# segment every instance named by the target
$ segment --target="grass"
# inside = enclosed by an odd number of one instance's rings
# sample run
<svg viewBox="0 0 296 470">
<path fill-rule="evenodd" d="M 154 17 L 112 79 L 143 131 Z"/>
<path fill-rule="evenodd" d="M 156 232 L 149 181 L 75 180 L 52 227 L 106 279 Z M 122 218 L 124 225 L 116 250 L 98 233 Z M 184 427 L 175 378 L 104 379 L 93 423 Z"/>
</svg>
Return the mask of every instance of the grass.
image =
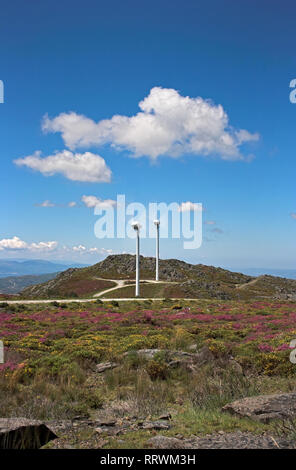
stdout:
<svg viewBox="0 0 296 470">
<path fill-rule="evenodd" d="M 60 306 L 54 304 L 2 306 L 0 310 L 0 337 L 4 342 L 6 363 L 0 366 L 0 417 L 19 416 L 44 420 L 72 419 L 76 416 L 95 416 L 103 407 L 112 410 L 114 403 L 120 403 L 115 415 L 123 418 L 132 416 L 157 418 L 161 414 L 169 411 L 172 415 L 172 428 L 164 433 L 170 436 L 181 435 L 185 437 L 223 431 L 243 430 L 257 433 L 274 432 L 272 425 L 263 424 L 229 415 L 221 411 L 224 404 L 242 397 L 295 390 L 295 366 L 289 362 L 289 342 L 296 337 L 296 305 L 292 302 L 277 303 L 273 302 L 173 301 L 168 299 L 162 302 L 90 303 L 80 304 L 70 303 Z M 174 369 L 167 366 L 165 349 L 190 351 L 193 344 L 199 348 L 206 344 L 215 357 L 214 364 L 204 366 L 192 373 L 181 367 Z M 105 447 L 145 447 L 147 438 L 153 436 L 153 431 L 129 430 L 121 438 L 102 435 Z M 83 429 L 67 438 L 76 446 L 99 445 L 98 437 Z M 144 360 L 134 351 L 145 348 L 158 348 L 164 351 L 151 360 Z M 118 367 L 101 374 L 95 372 L 95 363 L 112 360 L 118 363 Z M 228 366 L 221 366 L 221 361 L 231 355 L 243 368 L 243 374 Z M 294 432 L 294 424 L 289 423 L 290 435 Z"/>
<path fill-rule="evenodd" d="M 78 271 L 73 273 L 68 279 L 61 278 L 57 278 L 44 284 L 32 286 L 22 292 L 21 297 L 25 299 L 28 298 L 48 299 L 83 298 L 88 298 L 93 297 L 93 295 L 102 291 L 116 286 L 114 282 L 107 280 L 96 279 L 91 277 L 84 277 L 81 272 Z"/>
<path fill-rule="evenodd" d="M 140 296 L 144 298 L 162 298 L 166 297 L 165 293 L 167 288 L 170 284 L 168 283 L 162 282 L 158 284 L 150 283 L 141 283 L 140 288 Z M 126 286 L 107 293 L 102 295 L 103 298 L 134 298 L 135 294 L 135 285 L 129 285 L 131 286 Z"/>
</svg>

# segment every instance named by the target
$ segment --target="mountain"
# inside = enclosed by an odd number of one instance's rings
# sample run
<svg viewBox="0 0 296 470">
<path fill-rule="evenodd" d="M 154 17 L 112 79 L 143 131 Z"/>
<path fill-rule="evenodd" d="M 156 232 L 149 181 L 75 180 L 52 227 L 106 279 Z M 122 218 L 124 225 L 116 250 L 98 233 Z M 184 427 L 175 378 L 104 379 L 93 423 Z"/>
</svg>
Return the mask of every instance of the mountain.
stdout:
<svg viewBox="0 0 296 470">
<path fill-rule="evenodd" d="M 70 266 L 67 264 L 60 263 L 56 263 L 45 260 L 22 260 L 0 259 L 0 278 L 4 277 L 13 276 L 33 275 L 37 275 L 51 273 L 56 273 L 60 271 L 64 271 L 70 267 L 80 267 L 84 266 L 74 263 Z"/>
<path fill-rule="evenodd" d="M 239 273 L 232 272 L 224 269 L 200 264 L 195 265 L 187 263 L 183 261 L 175 259 L 168 259 L 164 260 L 159 260 L 159 276 L 160 280 L 171 281 L 176 281 L 183 282 L 190 279 L 205 279 L 219 281 L 227 280 L 227 283 L 234 284 L 246 282 L 252 278 L 250 276 Z M 110 255 L 102 261 L 92 266 L 86 268 L 87 272 L 97 276 L 116 279 L 135 279 L 135 255 L 122 254 L 124 255 Z M 141 279 L 155 279 L 155 258 L 140 256 L 141 275 Z"/>
<path fill-rule="evenodd" d="M 291 299 L 296 300 L 296 281 L 267 275 L 256 277 L 230 271 L 220 268 L 200 264 L 194 265 L 175 259 L 159 260 L 159 278 L 163 283 L 154 284 L 143 281 L 155 279 L 155 258 L 141 256 L 140 260 L 142 285 L 140 294 L 144 297 L 196 298 L 243 299 L 247 300 L 264 299 Z M 116 285 L 111 280 L 127 280 L 126 284 L 119 289 L 109 292 L 108 297 L 134 297 L 134 289 L 133 284 L 135 277 L 135 255 L 111 255 L 102 261 L 92 266 L 78 269 L 70 269 L 60 274 L 51 281 L 24 289 L 21 294 L 26 298 L 50 298 L 86 296 L 92 296 L 96 293 Z"/>
<path fill-rule="evenodd" d="M 57 273 L 50 273 L 46 274 L 36 275 L 14 276 L 4 278 L 0 278 L 0 294 L 17 294 L 25 288 L 29 286 L 46 282 L 56 277 Z"/>
<path fill-rule="evenodd" d="M 286 278 L 291 279 L 296 279 L 296 269 L 280 269 L 260 268 L 244 268 L 240 270 L 240 271 L 247 275 L 256 276 L 265 275 L 269 275 Z"/>
</svg>

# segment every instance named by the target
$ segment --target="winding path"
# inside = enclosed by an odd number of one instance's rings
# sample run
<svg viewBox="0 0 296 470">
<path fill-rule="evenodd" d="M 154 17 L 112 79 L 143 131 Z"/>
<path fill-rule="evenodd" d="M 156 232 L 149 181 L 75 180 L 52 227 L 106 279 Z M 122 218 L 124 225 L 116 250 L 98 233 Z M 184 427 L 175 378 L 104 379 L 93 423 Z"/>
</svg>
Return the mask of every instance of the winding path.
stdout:
<svg viewBox="0 0 296 470">
<path fill-rule="evenodd" d="M 164 297 L 158 298 L 152 297 L 142 298 L 144 297 L 112 298 L 102 298 L 103 295 L 112 291 L 115 291 L 124 287 L 135 286 L 135 282 L 130 279 L 109 279 L 96 277 L 95 279 L 100 280 L 106 281 L 107 280 L 116 284 L 114 287 L 106 289 L 95 294 L 94 294 L 92 298 L 80 299 L 71 298 L 65 299 L 54 299 L 14 300 L 4 300 L 3 298 L 3 303 L 12 304 L 48 304 L 53 302 L 62 303 L 72 303 L 70 302 L 78 303 L 95 302 L 99 298 L 102 302 L 123 301 L 125 302 L 130 301 L 148 301 L 146 300 L 155 301 L 162 301 L 166 299 Z M 145 279 L 139 282 L 142 284 L 148 283 L 155 284 L 159 284 L 163 283 L 170 284 L 178 284 L 178 281 L 159 281 Z M 256 284 L 257 278 L 243 284 L 237 284 L 235 289 L 242 289 L 250 285 Z M 195 301 L 199 298 L 170 298 L 177 301 L 183 300 L 190 301 Z"/>
<path fill-rule="evenodd" d="M 116 283 L 116 286 L 103 290 L 98 293 L 94 294 L 92 298 L 82 299 L 77 299 L 73 298 L 67 299 L 51 299 L 17 300 L 3 300 L 3 303 L 12 304 L 46 304 L 54 302 L 63 303 L 68 303 L 73 302 L 77 303 L 94 302 L 99 298 L 102 302 L 121 301 L 145 301 L 149 300 L 154 301 L 160 301 L 166 298 L 144 298 L 140 297 L 118 298 L 101 298 L 101 296 L 107 293 L 124 287 L 135 286 L 135 282 L 130 283 L 131 281 L 130 279 L 120 280 L 116 279 L 96 278 L 94 279 L 108 281 Z M 176 281 L 165 281 L 147 280 L 143 280 L 139 282 L 143 284 L 148 283 L 156 284 L 167 283 L 176 284 Z M 188 300 L 197 300 L 195 299 L 185 299 Z"/>
<path fill-rule="evenodd" d="M 108 281 L 116 283 L 117 285 L 111 288 L 101 291 L 93 296 L 94 297 L 100 297 L 105 294 L 111 291 L 112 291 L 125 287 L 135 286 L 135 282 L 131 282 L 131 280 L 129 279 L 124 280 L 112 279 L 108 279 Z M 150 283 L 154 284 L 169 283 L 177 283 L 174 281 L 165 281 L 147 280 L 144 280 L 140 281 L 140 284 Z M 97 278 L 97 277 L 94 279 L 101 280 L 105 280 L 107 279 L 101 278 Z"/>
</svg>

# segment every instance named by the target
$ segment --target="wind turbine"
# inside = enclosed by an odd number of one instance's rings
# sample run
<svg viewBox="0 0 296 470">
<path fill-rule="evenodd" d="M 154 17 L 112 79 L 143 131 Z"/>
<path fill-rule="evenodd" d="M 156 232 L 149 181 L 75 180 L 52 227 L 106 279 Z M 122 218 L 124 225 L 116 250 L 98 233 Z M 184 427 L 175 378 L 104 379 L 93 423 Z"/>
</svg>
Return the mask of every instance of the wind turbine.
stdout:
<svg viewBox="0 0 296 470">
<path fill-rule="evenodd" d="M 136 240 L 136 284 L 135 295 L 137 298 L 140 294 L 139 285 L 139 274 L 140 269 L 139 264 L 139 259 L 140 243 L 139 236 L 140 226 L 139 222 L 136 221 L 131 223 L 132 226 L 136 232 L 137 235 Z"/>
<path fill-rule="evenodd" d="M 159 232 L 160 220 L 154 220 L 154 223 L 156 227 L 157 232 L 156 239 L 156 281 L 159 281 Z"/>
</svg>

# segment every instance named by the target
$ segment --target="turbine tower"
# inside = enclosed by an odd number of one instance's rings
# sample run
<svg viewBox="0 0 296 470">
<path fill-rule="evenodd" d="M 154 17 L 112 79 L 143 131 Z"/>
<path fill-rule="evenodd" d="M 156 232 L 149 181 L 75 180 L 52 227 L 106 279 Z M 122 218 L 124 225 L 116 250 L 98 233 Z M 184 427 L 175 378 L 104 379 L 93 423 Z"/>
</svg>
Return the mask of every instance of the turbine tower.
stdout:
<svg viewBox="0 0 296 470">
<path fill-rule="evenodd" d="M 140 226 L 139 222 L 132 222 L 132 226 L 136 232 L 137 236 L 136 237 L 136 284 L 135 295 L 137 298 L 140 294 L 139 283 L 139 276 L 140 272 L 139 259 L 140 243 L 139 236 Z"/>
<path fill-rule="evenodd" d="M 156 239 L 156 277 L 156 281 L 159 281 L 159 232 L 160 220 L 154 220 L 154 223 L 156 227 L 157 232 Z"/>
</svg>

